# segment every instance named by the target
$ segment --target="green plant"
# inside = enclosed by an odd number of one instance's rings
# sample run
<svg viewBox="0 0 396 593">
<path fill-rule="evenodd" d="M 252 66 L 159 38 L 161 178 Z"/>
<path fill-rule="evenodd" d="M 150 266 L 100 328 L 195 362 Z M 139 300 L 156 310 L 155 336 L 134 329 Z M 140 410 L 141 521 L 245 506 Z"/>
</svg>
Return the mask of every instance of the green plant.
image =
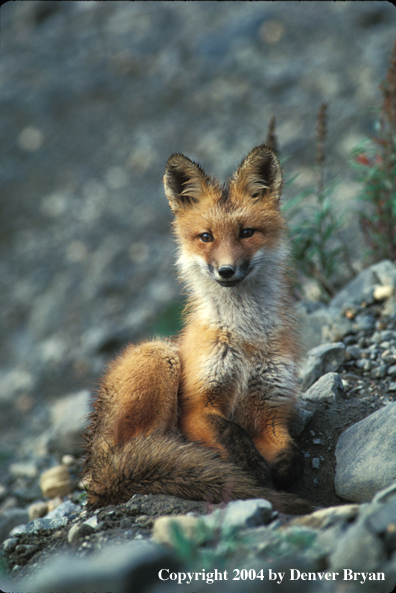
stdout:
<svg viewBox="0 0 396 593">
<path fill-rule="evenodd" d="M 327 134 L 327 104 L 323 103 L 320 107 L 317 115 L 316 132 L 316 165 L 317 179 L 315 187 L 306 189 L 284 205 L 284 210 L 290 223 L 293 254 L 300 272 L 305 276 L 315 280 L 320 290 L 322 299 L 326 301 L 334 295 L 336 291 L 333 280 L 342 258 L 352 273 L 354 272 L 348 256 L 348 251 L 340 233 L 343 223 L 343 214 L 336 214 L 332 197 L 335 187 L 325 187 L 325 156 L 324 145 Z"/>
<path fill-rule="evenodd" d="M 76 496 L 76 500 L 77 500 L 79 504 L 83 505 L 86 503 L 87 495 L 86 491 L 84 491 L 82 492 Z"/>
<path fill-rule="evenodd" d="M 358 172 L 359 179 L 363 187 L 357 198 L 370 206 L 360 213 L 360 225 L 366 242 L 369 247 L 371 258 L 375 261 L 385 258 L 396 260 L 396 254 L 396 40 L 395 40 L 385 81 L 380 86 L 383 98 L 378 125 L 378 136 L 366 140 L 355 149 L 354 154 L 353 166 Z"/>
<path fill-rule="evenodd" d="M 229 565 L 230 560 L 234 560 L 238 557 L 243 557 L 247 552 L 249 543 L 247 538 L 237 527 L 227 525 L 224 521 L 224 517 L 223 512 L 218 512 L 213 524 L 209 524 L 204 521 L 198 521 L 193 530 L 187 534 L 176 520 L 170 525 L 171 539 L 171 545 L 174 552 L 178 559 L 190 569 L 199 571 L 200 569 L 211 570 L 215 569 L 224 570 Z"/>
</svg>

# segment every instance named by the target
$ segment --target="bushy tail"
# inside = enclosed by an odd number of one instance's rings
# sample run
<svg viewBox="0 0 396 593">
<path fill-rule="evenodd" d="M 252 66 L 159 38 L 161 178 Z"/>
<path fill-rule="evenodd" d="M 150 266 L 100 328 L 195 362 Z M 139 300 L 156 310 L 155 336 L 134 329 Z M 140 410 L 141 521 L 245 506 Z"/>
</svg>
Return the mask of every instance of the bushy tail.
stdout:
<svg viewBox="0 0 396 593">
<path fill-rule="evenodd" d="M 89 452 L 84 467 L 84 476 L 87 486 L 87 499 L 89 507 L 94 508 L 128 501 L 133 494 L 165 494 L 193 500 L 203 500 L 215 504 L 235 499 L 267 498 L 278 511 L 293 514 L 303 514 L 313 511 L 311 504 L 291 494 L 275 491 L 259 485 L 256 481 L 238 467 L 221 459 L 217 454 L 194 443 L 186 442 L 175 435 L 151 434 L 146 436 L 140 436 L 121 446 L 109 449 L 104 453 Z"/>
</svg>

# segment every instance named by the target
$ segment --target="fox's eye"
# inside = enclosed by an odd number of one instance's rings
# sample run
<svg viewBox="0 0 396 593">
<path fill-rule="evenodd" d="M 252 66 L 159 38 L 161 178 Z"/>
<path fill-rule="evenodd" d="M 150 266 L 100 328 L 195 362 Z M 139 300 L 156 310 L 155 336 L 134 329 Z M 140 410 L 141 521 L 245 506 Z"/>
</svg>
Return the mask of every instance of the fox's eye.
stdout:
<svg viewBox="0 0 396 593">
<path fill-rule="evenodd" d="M 200 239 L 204 242 L 209 242 L 213 241 L 213 237 L 210 233 L 206 232 L 200 235 Z"/>
<path fill-rule="evenodd" d="M 251 237 L 254 233 L 255 232 L 254 229 L 246 228 L 245 229 L 241 229 L 240 234 L 240 238 L 247 238 Z"/>
</svg>

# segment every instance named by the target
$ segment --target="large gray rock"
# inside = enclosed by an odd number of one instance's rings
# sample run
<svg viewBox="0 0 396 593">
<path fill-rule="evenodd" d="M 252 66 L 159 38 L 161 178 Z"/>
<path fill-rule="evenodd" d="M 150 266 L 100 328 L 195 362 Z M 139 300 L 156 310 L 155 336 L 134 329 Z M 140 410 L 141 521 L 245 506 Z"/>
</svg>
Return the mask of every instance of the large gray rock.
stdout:
<svg viewBox="0 0 396 593">
<path fill-rule="evenodd" d="M 347 531 L 344 537 L 340 538 L 336 548 L 330 557 L 330 567 L 332 571 L 337 571 L 341 572 L 344 568 L 348 568 L 354 571 L 374 571 L 386 558 L 386 554 L 384 546 L 380 538 L 366 525 L 364 521 L 360 520 Z"/>
<path fill-rule="evenodd" d="M 356 502 L 365 502 L 371 500 L 375 493 L 392 483 L 396 478 L 396 403 L 391 403 L 352 426 L 342 433 L 338 440 L 335 451 L 336 459 L 335 488 L 338 495 L 344 499 Z"/>
<path fill-rule="evenodd" d="M 14 591 L 39 591 L 43 593 L 52 593 L 56 591 L 67 591 L 71 593 L 81 593 L 81 591 L 94 591 L 98 593 L 106 593 L 113 591 L 120 593 L 139 593 L 147 590 L 151 584 L 159 584 L 158 573 L 161 569 L 166 569 L 171 572 L 178 569 L 176 561 L 161 547 L 151 542 L 139 540 L 121 545 L 108 547 L 100 553 L 90 557 L 78 558 L 72 554 L 65 554 L 48 563 L 38 572 L 30 578 L 22 581 L 8 583 Z"/>
<path fill-rule="evenodd" d="M 349 568 L 355 571 L 363 571 L 367 572 L 377 570 L 396 549 L 395 517 L 396 513 L 396 487 L 389 487 L 378 493 L 370 504 L 362 505 L 356 520 L 345 524 L 343 532 L 339 537 L 337 543 L 330 556 L 330 568 L 335 571 Z M 376 591 L 390 591 L 394 585 L 394 579 L 389 588 L 387 578 L 386 586 L 372 589 Z M 391 574 L 386 573 L 386 577 L 391 577 Z"/>
<path fill-rule="evenodd" d="M 335 399 L 343 396 L 344 390 L 340 375 L 334 372 L 330 372 L 325 374 L 310 387 L 306 392 L 301 395 L 301 399 L 314 402 L 323 401 L 334 401 Z"/>
<path fill-rule="evenodd" d="M 301 379 L 303 392 L 306 390 L 323 375 L 330 372 L 336 372 L 345 359 L 345 345 L 341 342 L 330 344 L 323 344 L 312 349 L 308 352 L 306 360 L 301 370 Z"/>
</svg>

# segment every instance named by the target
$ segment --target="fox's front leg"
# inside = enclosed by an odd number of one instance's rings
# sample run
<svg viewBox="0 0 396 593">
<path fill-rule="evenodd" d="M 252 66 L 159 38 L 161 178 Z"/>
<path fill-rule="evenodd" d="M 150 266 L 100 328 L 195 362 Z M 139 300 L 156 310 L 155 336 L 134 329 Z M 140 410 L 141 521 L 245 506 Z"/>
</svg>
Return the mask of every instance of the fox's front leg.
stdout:
<svg viewBox="0 0 396 593">
<path fill-rule="evenodd" d="M 249 394 L 238 407 L 234 415 L 235 421 L 246 429 L 259 453 L 265 458 L 271 468 L 273 481 L 277 487 L 282 488 L 289 486 L 301 476 L 304 464 L 302 453 L 291 437 L 289 430 L 295 411 L 295 382 L 293 365 L 286 364 L 273 367 L 270 363 L 264 369 L 260 366 L 252 376 L 250 382 Z"/>
<path fill-rule="evenodd" d="M 303 471 L 304 462 L 302 453 L 291 437 L 289 431 L 289 426 L 292 410 L 283 410 L 282 407 L 273 407 L 269 405 L 263 405 L 256 418 L 259 429 L 258 434 L 252 439 L 259 453 L 267 460 L 271 468 L 273 481 L 278 488 L 284 488 L 290 485 L 300 477 Z"/>
<path fill-rule="evenodd" d="M 213 394 L 207 393 L 201 395 L 201 402 L 197 397 L 193 405 L 185 407 L 181 406 L 181 412 L 179 422 L 181 433 L 189 440 L 198 443 L 203 446 L 216 450 L 226 460 L 237 465 L 251 476 L 255 478 L 258 483 L 265 486 L 272 486 L 271 470 L 267 462 L 259 453 L 248 434 L 242 427 L 226 418 L 226 410 L 222 409 L 218 401 L 216 405 L 208 405 L 208 401 L 213 400 Z"/>
</svg>

